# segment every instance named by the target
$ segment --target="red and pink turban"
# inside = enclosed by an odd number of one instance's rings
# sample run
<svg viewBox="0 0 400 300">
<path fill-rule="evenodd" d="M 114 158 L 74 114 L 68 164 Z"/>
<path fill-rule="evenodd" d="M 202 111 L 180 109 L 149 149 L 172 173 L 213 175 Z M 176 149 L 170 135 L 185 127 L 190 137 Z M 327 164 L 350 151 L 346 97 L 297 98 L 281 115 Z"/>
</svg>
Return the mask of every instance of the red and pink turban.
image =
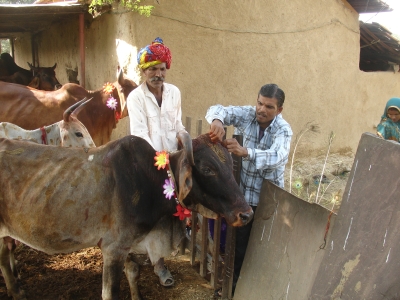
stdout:
<svg viewBox="0 0 400 300">
<path fill-rule="evenodd" d="M 157 37 L 153 42 L 140 50 L 137 56 L 138 65 L 142 69 L 146 69 L 151 66 L 162 63 L 166 63 L 166 68 L 169 69 L 171 64 L 171 54 L 169 48 L 164 45 L 161 38 Z"/>
</svg>

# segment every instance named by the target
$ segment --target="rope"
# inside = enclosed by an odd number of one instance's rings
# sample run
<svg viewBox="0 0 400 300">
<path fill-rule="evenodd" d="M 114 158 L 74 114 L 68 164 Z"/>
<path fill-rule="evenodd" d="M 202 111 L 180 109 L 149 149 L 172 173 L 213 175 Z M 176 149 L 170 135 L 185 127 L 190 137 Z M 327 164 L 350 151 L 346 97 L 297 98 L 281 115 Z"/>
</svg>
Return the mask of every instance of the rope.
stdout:
<svg viewBox="0 0 400 300">
<path fill-rule="evenodd" d="M 41 132 L 42 132 L 41 136 L 42 144 L 47 145 L 47 135 L 46 131 L 44 127 L 40 127 Z"/>
<path fill-rule="evenodd" d="M 331 211 L 328 217 L 327 225 L 326 225 L 324 237 L 324 243 L 318 248 L 323 249 L 324 249 L 326 245 L 326 241 L 328 232 L 330 227 L 330 220 L 333 213 L 332 211 Z"/>
</svg>

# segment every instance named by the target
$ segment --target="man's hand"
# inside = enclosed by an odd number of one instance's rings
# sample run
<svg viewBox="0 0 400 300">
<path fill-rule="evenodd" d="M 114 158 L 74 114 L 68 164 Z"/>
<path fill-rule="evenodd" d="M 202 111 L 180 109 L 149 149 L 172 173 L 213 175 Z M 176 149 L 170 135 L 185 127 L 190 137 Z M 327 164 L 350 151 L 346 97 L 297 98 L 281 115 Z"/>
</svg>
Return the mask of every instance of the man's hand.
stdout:
<svg viewBox="0 0 400 300">
<path fill-rule="evenodd" d="M 223 144 L 227 149 L 230 152 L 240 157 L 246 157 L 248 154 L 247 148 L 240 146 L 240 145 L 236 139 L 232 138 L 230 139 L 226 139 L 223 143 Z"/>
<path fill-rule="evenodd" d="M 220 120 L 216 119 L 211 123 L 209 134 L 212 142 L 218 142 L 218 141 L 222 142 L 225 132 L 223 124 Z"/>
</svg>

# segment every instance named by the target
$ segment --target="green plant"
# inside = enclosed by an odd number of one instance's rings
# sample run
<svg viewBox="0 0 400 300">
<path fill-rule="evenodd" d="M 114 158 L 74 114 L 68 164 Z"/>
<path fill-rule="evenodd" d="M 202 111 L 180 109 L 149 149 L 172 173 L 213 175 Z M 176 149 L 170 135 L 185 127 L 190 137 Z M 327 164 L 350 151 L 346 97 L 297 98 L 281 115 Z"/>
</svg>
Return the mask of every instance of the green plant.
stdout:
<svg viewBox="0 0 400 300">
<path fill-rule="evenodd" d="M 326 155 L 320 178 L 319 177 L 319 182 L 315 200 L 316 203 L 319 203 L 321 199 L 327 188 L 323 190 L 323 193 L 319 199 L 318 198 L 319 193 L 321 185 L 322 185 L 322 180 L 323 178 L 326 165 L 332 143 L 335 136 L 335 135 L 332 130 L 328 138 L 328 147 Z M 329 185 L 328 186 L 329 188 Z"/>
<path fill-rule="evenodd" d="M 295 144 L 291 159 L 290 171 L 289 180 L 289 191 L 291 194 L 292 190 L 292 177 L 294 160 L 295 154 L 299 143 L 304 134 L 308 132 L 315 133 L 319 132 L 319 127 L 318 125 L 313 123 L 314 122 L 309 122 L 307 123 L 306 123 L 303 129 L 296 135 Z"/>
<path fill-rule="evenodd" d="M 147 17 L 149 17 L 154 7 L 153 5 L 140 5 L 141 0 L 121 0 L 120 2 L 122 6 L 126 8 L 127 10 L 136 12 Z M 89 6 L 89 12 L 93 15 L 97 13 L 98 11 L 97 9 L 102 6 L 105 5 L 109 4 L 110 5 L 119 0 L 92 0 Z"/>
</svg>

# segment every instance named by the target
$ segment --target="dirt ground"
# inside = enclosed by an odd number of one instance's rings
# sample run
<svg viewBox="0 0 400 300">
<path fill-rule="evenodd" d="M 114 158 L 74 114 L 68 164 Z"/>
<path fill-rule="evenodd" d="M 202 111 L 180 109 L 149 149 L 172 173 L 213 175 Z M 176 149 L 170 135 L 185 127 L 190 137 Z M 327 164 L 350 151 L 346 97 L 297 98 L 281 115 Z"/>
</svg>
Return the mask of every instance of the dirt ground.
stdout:
<svg viewBox="0 0 400 300">
<path fill-rule="evenodd" d="M 83 299 L 88 300 L 101 299 L 102 261 L 101 251 L 97 248 L 90 248 L 67 255 L 55 255 L 51 256 L 23 245 L 17 247 L 16 255 L 21 286 L 29 300 L 74 300 Z M 140 291 L 146 300 L 194 300 L 213 299 L 213 290 L 206 279 L 202 278 L 198 273 L 199 264 L 191 267 L 187 250 L 186 255 L 171 257 L 165 260 L 168 267 L 175 280 L 175 286 L 166 288 L 160 285 L 151 265 L 147 264 L 144 256 L 139 257 L 141 264 L 141 270 L 139 284 Z M 121 285 L 120 299 L 130 299 L 129 286 L 124 275 Z M 0 276 L 0 300 L 12 299 L 7 296 L 4 279 Z"/>
<path fill-rule="evenodd" d="M 99 248 L 90 248 L 67 255 L 56 255 L 50 256 L 20 244 L 16 252 L 21 285 L 29 300 L 80 300 L 101 299 L 102 256 Z M 295 159 L 294 164 L 288 163 L 285 174 L 285 189 L 290 190 L 290 179 L 292 182 L 292 193 L 306 201 L 317 202 L 328 209 L 337 211 L 340 206 L 342 197 L 354 159 L 354 154 L 350 153 L 330 154 L 325 165 L 325 155 L 313 158 Z M 206 279 L 202 278 L 198 273 L 199 265 L 190 266 L 189 253 L 187 249 L 185 255 L 179 255 L 166 259 L 166 264 L 175 278 L 175 286 L 167 288 L 160 285 L 151 265 L 146 264 L 146 256 L 140 256 L 141 268 L 141 276 L 139 282 L 139 289 L 146 300 L 197 300 L 214 299 L 213 292 L 214 290 Z M 121 284 L 121 299 L 130 299 L 129 287 L 124 275 Z M 4 279 L 0 275 L 0 300 L 12 299 L 7 296 Z M 318 182 L 324 168 L 324 178 L 318 192 Z"/>
</svg>

